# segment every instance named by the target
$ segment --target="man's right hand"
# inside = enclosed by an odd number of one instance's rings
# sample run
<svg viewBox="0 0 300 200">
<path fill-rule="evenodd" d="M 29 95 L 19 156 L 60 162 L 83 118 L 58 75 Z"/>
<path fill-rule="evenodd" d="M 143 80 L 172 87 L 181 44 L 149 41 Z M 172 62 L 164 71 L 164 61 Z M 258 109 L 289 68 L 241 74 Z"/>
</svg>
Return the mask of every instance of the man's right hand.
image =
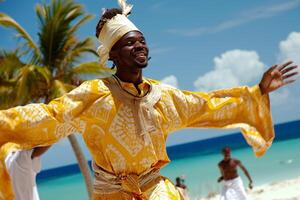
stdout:
<svg viewBox="0 0 300 200">
<path fill-rule="evenodd" d="M 218 183 L 222 181 L 223 179 L 223 177 L 221 177 L 217 180 L 218 182 Z"/>
<path fill-rule="evenodd" d="M 252 181 L 250 182 L 249 183 L 249 189 L 253 189 L 253 185 Z"/>
</svg>

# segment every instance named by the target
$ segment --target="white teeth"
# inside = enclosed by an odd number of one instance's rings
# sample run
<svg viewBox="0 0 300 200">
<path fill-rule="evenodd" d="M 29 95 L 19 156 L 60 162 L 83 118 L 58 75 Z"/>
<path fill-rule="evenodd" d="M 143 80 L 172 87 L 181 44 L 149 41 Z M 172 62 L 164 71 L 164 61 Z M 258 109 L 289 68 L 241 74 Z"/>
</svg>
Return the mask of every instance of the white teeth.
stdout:
<svg viewBox="0 0 300 200">
<path fill-rule="evenodd" d="M 146 56 L 146 53 L 144 52 L 139 52 L 134 55 L 136 56 Z"/>
</svg>

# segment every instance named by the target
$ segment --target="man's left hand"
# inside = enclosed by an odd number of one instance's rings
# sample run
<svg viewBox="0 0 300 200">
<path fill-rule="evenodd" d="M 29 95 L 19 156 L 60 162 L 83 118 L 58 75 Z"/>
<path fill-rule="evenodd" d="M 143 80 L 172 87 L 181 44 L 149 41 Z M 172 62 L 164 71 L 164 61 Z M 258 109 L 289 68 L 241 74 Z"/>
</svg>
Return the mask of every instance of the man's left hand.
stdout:
<svg viewBox="0 0 300 200">
<path fill-rule="evenodd" d="M 298 73 L 297 71 L 292 71 L 298 67 L 299 66 L 295 65 L 289 66 L 294 62 L 290 61 L 281 65 L 275 65 L 269 68 L 264 74 L 261 81 L 260 80 L 259 86 L 261 90 L 262 94 L 267 94 L 285 85 L 292 83 L 296 80 L 295 77 Z"/>
</svg>

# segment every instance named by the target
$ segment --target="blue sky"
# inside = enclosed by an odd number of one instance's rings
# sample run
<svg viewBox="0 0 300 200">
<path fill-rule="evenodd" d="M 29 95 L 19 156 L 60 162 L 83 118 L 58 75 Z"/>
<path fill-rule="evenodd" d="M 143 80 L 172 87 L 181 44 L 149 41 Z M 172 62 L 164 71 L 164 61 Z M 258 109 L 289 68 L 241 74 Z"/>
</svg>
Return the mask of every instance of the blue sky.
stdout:
<svg viewBox="0 0 300 200">
<path fill-rule="evenodd" d="M 145 71 L 145 76 L 164 81 L 185 90 L 208 90 L 241 85 L 254 85 L 259 81 L 263 71 L 269 66 L 288 59 L 294 60 L 300 66 L 300 0 L 269 0 L 231 1 L 217 0 L 213 1 L 195 0 L 184 1 L 166 0 L 148 0 L 144 1 L 132 0 L 128 2 L 134 5 L 133 11 L 130 18 L 144 33 L 150 48 L 150 54 L 152 58 L 148 67 Z M 300 119 L 300 80 L 297 83 L 282 89 L 271 95 L 273 118 L 275 123 L 283 122 Z M 44 1 L 25 0 L 6 0 L 0 4 L 0 12 L 6 12 L 17 21 L 35 38 L 38 26 L 34 9 L 35 4 Z M 101 12 L 101 8 L 117 7 L 117 0 L 82 0 L 77 2 L 83 3 L 87 12 L 94 14 L 93 20 L 89 21 L 79 32 L 79 37 L 93 36 L 97 22 Z M 185 130 L 172 135 L 168 141 L 169 145 L 230 133 L 236 131 L 198 130 Z M 12 49 L 16 48 L 16 40 L 12 31 L 0 28 L 1 43 L 0 48 Z M 65 141 L 56 146 L 67 146 Z M 95 46 L 99 45 L 95 40 Z M 56 151 L 54 147 L 52 154 Z"/>
</svg>

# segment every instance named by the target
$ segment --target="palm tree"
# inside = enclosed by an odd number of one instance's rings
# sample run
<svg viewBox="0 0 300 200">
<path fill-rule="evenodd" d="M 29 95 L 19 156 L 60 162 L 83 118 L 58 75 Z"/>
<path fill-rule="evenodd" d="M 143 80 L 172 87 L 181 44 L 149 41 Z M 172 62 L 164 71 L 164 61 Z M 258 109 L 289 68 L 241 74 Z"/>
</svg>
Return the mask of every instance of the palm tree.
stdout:
<svg viewBox="0 0 300 200">
<path fill-rule="evenodd" d="M 36 11 L 39 23 L 38 42 L 36 43 L 23 27 L 12 18 L 4 13 L 0 13 L 0 25 L 13 29 L 18 33 L 18 37 L 22 39 L 22 45 L 14 52 L 7 52 L 2 50 L 0 53 L 0 109 L 3 109 L 18 105 L 22 105 L 33 102 L 42 102 L 47 103 L 54 98 L 58 97 L 69 91 L 79 85 L 82 81 L 82 75 L 95 75 L 102 77 L 112 74 L 112 70 L 100 67 L 97 62 L 90 62 L 80 63 L 81 57 L 85 54 L 92 54 L 97 56 L 93 44 L 93 40 L 89 37 L 82 40 L 78 39 L 75 34 L 82 24 L 91 19 L 92 16 L 84 13 L 82 5 L 75 3 L 71 0 L 52 0 L 50 4 L 36 5 Z M 92 183 L 89 168 L 76 139 L 72 134 L 68 138 L 73 148 L 86 183 L 87 190 L 90 198 L 92 191 Z"/>
<path fill-rule="evenodd" d="M 24 64 L 22 63 L 17 55 L 17 51 L 13 52 L 10 52 L 0 51 L 0 109 L 6 109 L 13 106 L 14 104 L 12 100 L 16 100 L 16 93 L 14 89 L 16 85 L 16 80 L 15 75 L 17 72 Z"/>
</svg>

